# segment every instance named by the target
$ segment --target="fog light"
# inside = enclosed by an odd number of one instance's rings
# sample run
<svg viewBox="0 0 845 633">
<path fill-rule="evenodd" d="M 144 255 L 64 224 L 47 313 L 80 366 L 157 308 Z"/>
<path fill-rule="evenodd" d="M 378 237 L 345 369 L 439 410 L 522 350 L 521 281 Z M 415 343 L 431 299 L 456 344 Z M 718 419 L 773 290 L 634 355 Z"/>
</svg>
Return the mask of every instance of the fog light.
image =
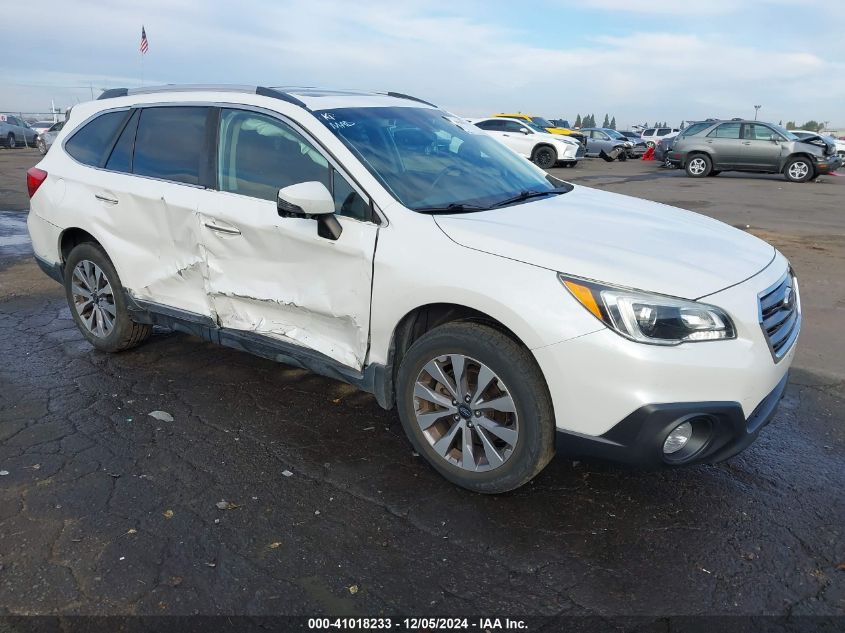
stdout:
<svg viewBox="0 0 845 633">
<path fill-rule="evenodd" d="M 667 437 L 664 443 L 663 448 L 664 454 L 673 454 L 680 450 L 685 446 L 692 436 L 693 430 L 692 425 L 688 422 L 684 422 L 673 429 Z"/>
</svg>

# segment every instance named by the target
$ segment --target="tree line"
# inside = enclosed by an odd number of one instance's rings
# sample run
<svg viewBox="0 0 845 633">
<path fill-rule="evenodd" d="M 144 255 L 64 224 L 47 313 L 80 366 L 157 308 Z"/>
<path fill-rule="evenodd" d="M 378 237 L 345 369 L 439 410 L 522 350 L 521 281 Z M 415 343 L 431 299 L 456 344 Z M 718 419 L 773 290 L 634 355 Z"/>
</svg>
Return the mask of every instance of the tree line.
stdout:
<svg viewBox="0 0 845 633">
<path fill-rule="evenodd" d="M 795 121 L 787 121 L 785 128 L 788 130 L 805 130 L 815 132 L 821 132 L 825 127 L 825 123 L 813 120 L 809 120 L 801 125 L 796 125 Z M 779 125 L 783 125 L 782 120 Z"/>
<path fill-rule="evenodd" d="M 583 117 L 578 113 L 574 125 L 575 128 L 581 128 L 598 127 L 596 123 L 596 119 L 594 114 L 586 115 Z M 603 128 L 616 129 L 616 122 L 615 115 L 610 119 L 608 114 L 605 114 L 602 126 Z"/>
<path fill-rule="evenodd" d="M 575 128 L 586 128 L 597 127 L 595 115 L 591 114 L 583 116 L 579 113 L 576 117 L 574 125 Z M 606 113 L 601 127 L 616 130 L 617 126 L 615 116 L 611 117 Z M 664 121 L 665 122 L 655 122 L 653 126 L 650 126 L 647 122 L 642 125 L 643 128 L 656 127 L 669 127 L 668 123 Z"/>
</svg>

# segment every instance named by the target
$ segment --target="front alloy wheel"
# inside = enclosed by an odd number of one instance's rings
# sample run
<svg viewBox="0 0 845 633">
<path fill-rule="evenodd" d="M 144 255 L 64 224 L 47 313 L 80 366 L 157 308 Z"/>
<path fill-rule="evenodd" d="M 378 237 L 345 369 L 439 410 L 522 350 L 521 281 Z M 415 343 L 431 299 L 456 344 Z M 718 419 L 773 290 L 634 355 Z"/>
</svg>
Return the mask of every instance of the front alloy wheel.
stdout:
<svg viewBox="0 0 845 633">
<path fill-rule="evenodd" d="M 459 354 L 451 354 L 430 359 L 419 373 L 414 388 L 414 405 L 416 420 L 425 438 L 439 456 L 448 463 L 468 471 L 483 472 L 500 467 L 511 457 L 519 435 L 519 420 L 512 395 L 502 380 L 488 366 L 473 358 Z"/>
<path fill-rule="evenodd" d="M 814 169 L 807 158 L 800 157 L 790 161 L 786 166 L 784 172 L 788 181 L 799 183 L 805 182 L 810 179 L 813 174 Z"/>
<path fill-rule="evenodd" d="M 403 355 L 396 377 L 396 402 L 403 428 L 414 448 L 440 474 L 457 485 L 481 493 L 501 493 L 521 486 L 538 474 L 554 454 L 554 416 L 549 392 L 542 372 L 528 349 L 513 338 L 487 324 L 465 321 L 456 321 L 437 326 L 419 337 Z"/>
</svg>

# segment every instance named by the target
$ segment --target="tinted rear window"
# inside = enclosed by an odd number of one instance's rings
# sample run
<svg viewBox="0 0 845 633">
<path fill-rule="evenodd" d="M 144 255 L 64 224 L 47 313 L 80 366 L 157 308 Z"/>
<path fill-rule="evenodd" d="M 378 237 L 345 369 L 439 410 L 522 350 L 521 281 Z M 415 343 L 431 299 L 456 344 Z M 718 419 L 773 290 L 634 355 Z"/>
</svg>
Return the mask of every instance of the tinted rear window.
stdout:
<svg viewBox="0 0 845 633">
<path fill-rule="evenodd" d="M 142 109 L 136 136 L 132 173 L 191 184 L 200 184 L 200 164 L 205 151 L 207 107 L 176 107 L 155 107 Z"/>
<path fill-rule="evenodd" d="M 65 150 L 74 158 L 84 164 L 94 166 L 101 166 L 110 148 L 124 121 L 128 115 L 128 111 L 117 111 L 104 113 L 96 117 L 76 132 L 72 136 L 65 144 Z"/>
</svg>

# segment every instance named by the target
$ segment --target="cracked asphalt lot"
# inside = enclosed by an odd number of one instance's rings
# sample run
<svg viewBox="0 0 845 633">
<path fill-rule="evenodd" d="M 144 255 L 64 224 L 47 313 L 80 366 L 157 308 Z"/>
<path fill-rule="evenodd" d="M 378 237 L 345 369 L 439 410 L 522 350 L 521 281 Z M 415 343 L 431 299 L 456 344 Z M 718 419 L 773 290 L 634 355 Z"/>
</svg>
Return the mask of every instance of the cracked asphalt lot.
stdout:
<svg viewBox="0 0 845 633">
<path fill-rule="evenodd" d="M 842 328 L 842 286 L 831 280 L 843 273 L 841 197 L 845 189 L 835 182 L 793 187 L 839 210 L 823 212 L 839 230 L 824 229 L 826 253 L 807 246 L 811 224 L 795 229 L 768 210 L 780 180 L 748 177 L 749 200 L 736 213 L 761 213 L 763 227 L 805 271 L 807 350 L 802 350 L 780 413 L 752 447 L 726 464 L 647 473 L 560 456 L 528 486 L 504 496 L 480 496 L 450 486 L 413 454 L 394 412 L 382 411 L 371 397 L 339 383 L 182 335 L 159 331 L 139 349 L 113 356 L 95 352 L 75 329 L 60 286 L 43 276 L 14 237 L 21 229 L 22 212 L 0 215 L 0 614 L 31 614 L 540 615 L 845 614 L 845 519 L 845 444 L 841 342 L 823 340 L 826 329 Z M 685 179 L 664 178 L 653 164 L 586 162 L 564 176 L 619 191 L 647 186 L 670 200 L 701 197 Z M 0 152 L 0 209 L 24 209 L 23 171 L 38 160 L 34 152 Z M 719 179 L 708 179 L 708 202 L 718 195 Z M 153 410 L 171 413 L 172 423 L 150 417 Z M 602 181 L 611 171 L 634 179 Z"/>
</svg>

